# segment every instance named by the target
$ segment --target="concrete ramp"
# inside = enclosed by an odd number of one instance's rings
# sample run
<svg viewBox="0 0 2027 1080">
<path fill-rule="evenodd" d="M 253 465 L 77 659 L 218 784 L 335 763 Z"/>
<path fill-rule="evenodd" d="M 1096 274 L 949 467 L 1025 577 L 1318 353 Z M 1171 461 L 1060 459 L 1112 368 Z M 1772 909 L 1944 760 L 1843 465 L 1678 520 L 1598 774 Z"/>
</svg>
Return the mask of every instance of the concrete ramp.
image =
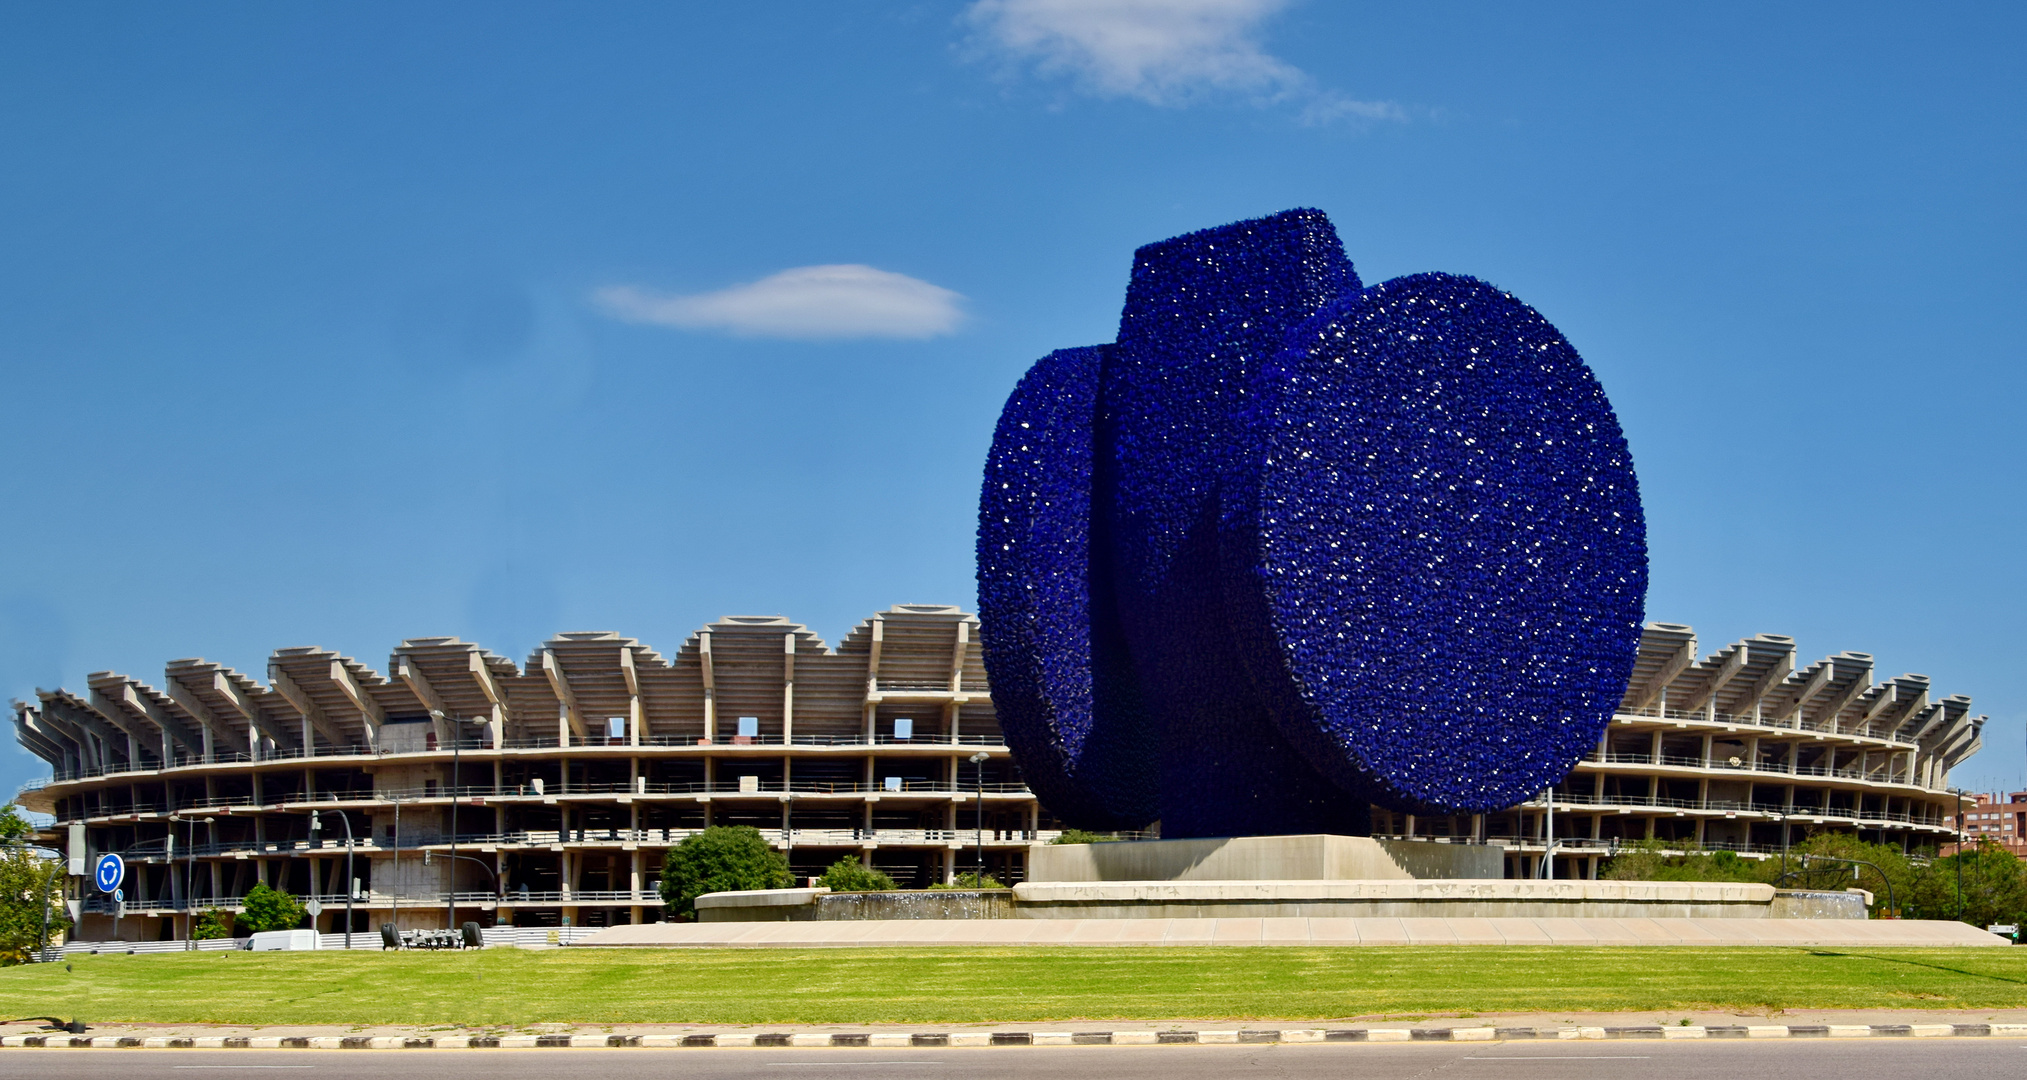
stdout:
<svg viewBox="0 0 2027 1080">
<path fill-rule="evenodd" d="M 1966 924 L 1940 921 L 1898 920 L 1683 918 L 1272 917 L 1268 918 L 1029 919 L 665 923 L 611 927 L 574 942 L 572 947 L 748 948 L 818 948 L 929 946 L 1342 946 L 1475 945 L 1889 947 L 2008 946 L 2007 940 Z"/>
</svg>

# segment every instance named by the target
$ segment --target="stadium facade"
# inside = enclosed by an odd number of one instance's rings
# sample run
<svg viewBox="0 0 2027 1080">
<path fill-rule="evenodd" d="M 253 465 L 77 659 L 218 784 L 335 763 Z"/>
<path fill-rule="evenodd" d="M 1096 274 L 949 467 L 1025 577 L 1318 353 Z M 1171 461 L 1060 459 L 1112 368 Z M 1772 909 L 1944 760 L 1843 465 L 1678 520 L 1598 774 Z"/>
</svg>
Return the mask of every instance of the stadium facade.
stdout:
<svg viewBox="0 0 2027 1080">
<path fill-rule="evenodd" d="M 708 824 L 754 825 L 804 877 L 855 856 L 913 887 L 948 881 L 978 860 L 1003 881 L 1021 880 L 1027 844 L 1055 837 L 1059 825 L 1027 789 L 1002 737 L 981 661 L 976 617 L 951 606 L 900 605 L 858 624 L 835 649 L 785 617 L 730 617 L 695 632 L 672 658 L 616 633 L 567 633 L 548 641 L 521 665 L 454 638 L 414 638 L 393 650 L 386 674 L 327 650 L 294 647 L 272 654 L 264 681 L 201 659 L 170 662 L 159 685 L 106 671 L 88 676 L 84 691 L 52 690 L 14 706 L 18 740 L 53 768 L 18 801 L 58 819 L 45 837 L 80 859 L 115 850 L 130 861 L 123 918 L 96 892 L 81 896 L 82 939 L 183 937 L 195 912 L 231 908 L 258 881 L 320 901 L 320 929 L 343 928 L 349 824 L 356 930 L 396 919 L 404 928 L 443 927 L 448 918 L 527 925 L 602 925 L 659 918 L 658 874 L 667 849 Z M 1915 848 L 1950 840 L 1962 800 L 1948 789 L 1949 770 L 1978 749 L 1981 724 L 1964 696 L 1933 697 L 1925 676 L 1877 677 L 1871 656 L 1846 652 L 1800 667 L 1792 639 L 1763 634 L 1702 656 L 1687 626 L 1647 625 L 1629 690 L 1597 749 L 1552 792 L 1497 814 L 1421 818 L 1375 809 L 1376 834 L 1504 846 L 1509 876 L 1536 875 L 1550 852 L 1557 875 L 1591 876 L 1613 845 L 1644 836 L 1763 854 L 1821 828 Z"/>
</svg>

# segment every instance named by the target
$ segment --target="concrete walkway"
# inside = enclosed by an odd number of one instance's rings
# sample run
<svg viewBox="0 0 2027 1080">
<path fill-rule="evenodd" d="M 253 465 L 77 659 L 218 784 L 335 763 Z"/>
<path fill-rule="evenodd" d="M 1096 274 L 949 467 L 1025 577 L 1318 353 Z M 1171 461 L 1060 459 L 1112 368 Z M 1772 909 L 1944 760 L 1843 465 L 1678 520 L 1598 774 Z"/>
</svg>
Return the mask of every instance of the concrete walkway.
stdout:
<svg viewBox="0 0 2027 1080">
<path fill-rule="evenodd" d="M 665 923 L 611 927 L 580 940 L 571 947 L 724 947 L 791 948 L 929 946 L 1069 946 L 1247 945 L 1256 946 L 1463 945 L 1951 947 L 2009 945 L 2004 939 L 1960 922 L 1906 920 L 1705 919 L 1687 918 L 1369 918 L 1289 917 L 1283 918 L 1161 919 L 1022 919 Z"/>
</svg>

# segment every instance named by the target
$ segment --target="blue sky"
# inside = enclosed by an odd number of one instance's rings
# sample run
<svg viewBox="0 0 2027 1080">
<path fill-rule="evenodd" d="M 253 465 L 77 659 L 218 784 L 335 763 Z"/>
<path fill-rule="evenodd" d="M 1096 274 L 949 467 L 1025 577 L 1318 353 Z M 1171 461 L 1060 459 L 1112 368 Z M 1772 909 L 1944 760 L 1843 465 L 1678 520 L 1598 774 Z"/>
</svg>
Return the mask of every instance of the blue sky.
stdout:
<svg viewBox="0 0 2027 1080">
<path fill-rule="evenodd" d="M 1181 232 L 1306 204 L 1330 213 L 1365 281 L 1432 269 L 1477 275 L 1513 291 L 1555 321 L 1594 367 L 1621 414 L 1643 482 L 1654 562 L 1648 618 L 1694 624 L 1707 650 L 1753 632 L 1792 633 L 1809 659 L 1846 648 L 1876 654 L 1882 675 L 1922 671 L 1992 716 L 1986 750 L 1955 777 L 1977 788 L 2023 784 L 2023 337 L 2027 17 L 2018 6 L 1349 4 L 1260 0 L 1008 0 L 980 3 L 15 5 L 0 10 L 0 400 L 7 408 L 0 566 L 0 699 L 111 667 L 156 682 L 167 659 L 201 655 L 261 676 L 272 648 L 320 644 L 380 665 L 402 637 L 455 633 L 517 659 L 552 631 L 614 628 L 672 653 L 697 626 L 725 614 L 789 614 L 834 641 L 865 615 L 897 602 L 973 602 L 970 544 L 979 470 L 999 405 L 1026 365 L 1052 348 L 1111 340 L 1133 247 Z M 0 752 L 0 784 L 43 771 L 12 746 Z"/>
</svg>

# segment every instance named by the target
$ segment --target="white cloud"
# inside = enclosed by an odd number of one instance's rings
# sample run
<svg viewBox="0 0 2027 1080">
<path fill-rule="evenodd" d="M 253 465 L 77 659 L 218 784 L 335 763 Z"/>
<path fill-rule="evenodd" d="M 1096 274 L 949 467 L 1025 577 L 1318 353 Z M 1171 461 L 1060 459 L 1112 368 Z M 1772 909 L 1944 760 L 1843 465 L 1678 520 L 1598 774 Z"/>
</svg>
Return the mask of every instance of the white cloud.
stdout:
<svg viewBox="0 0 2027 1080">
<path fill-rule="evenodd" d="M 963 320 L 962 295 L 909 276 L 857 264 L 794 267 L 753 282 L 711 292 L 687 295 L 659 294 L 631 286 L 610 286 L 596 291 L 593 298 L 610 314 L 625 321 L 725 331 L 744 336 L 808 339 L 877 337 L 923 339 L 952 333 Z"/>
<path fill-rule="evenodd" d="M 1320 92 L 1311 96 L 1301 110 L 1302 123 L 1317 126 L 1344 121 L 1355 122 L 1384 121 L 1405 122 L 1408 114 L 1394 102 L 1374 102 L 1353 99 L 1333 92 Z"/>
<path fill-rule="evenodd" d="M 1304 123 L 1405 119 L 1403 112 L 1391 103 L 1357 101 L 1317 88 L 1310 76 L 1269 53 L 1258 36 L 1263 22 L 1288 6 L 1288 0 L 978 0 L 967 10 L 967 20 L 980 29 L 985 40 L 1014 60 L 1030 63 L 1045 76 L 1066 76 L 1097 96 L 1132 98 L 1158 105 L 1177 105 L 1215 93 L 1238 93 L 1261 101 L 1301 103 Z"/>
<path fill-rule="evenodd" d="M 1255 35 L 1259 23 L 1285 6 L 1285 0 L 979 0 L 967 13 L 996 43 L 1017 56 L 1034 61 L 1045 74 L 1069 74 L 1100 95 L 1131 97 L 1158 104 L 1172 103 L 1204 87 L 1275 94 L 1302 80 L 1302 73 L 1268 54 Z"/>
</svg>

